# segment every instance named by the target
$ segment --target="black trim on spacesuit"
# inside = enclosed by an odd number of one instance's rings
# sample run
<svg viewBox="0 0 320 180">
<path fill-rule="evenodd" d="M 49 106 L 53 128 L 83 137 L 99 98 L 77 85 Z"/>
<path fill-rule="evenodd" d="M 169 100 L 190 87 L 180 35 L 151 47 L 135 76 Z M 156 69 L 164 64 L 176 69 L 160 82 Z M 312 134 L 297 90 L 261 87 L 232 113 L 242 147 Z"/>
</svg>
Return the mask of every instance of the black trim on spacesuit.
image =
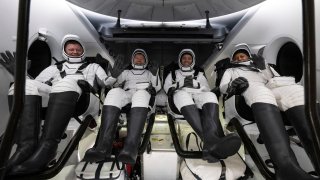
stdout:
<svg viewBox="0 0 320 180">
<path fill-rule="evenodd" d="M 172 77 L 172 79 L 175 83 L 176 77 L 175 71 L 179 69 L 180 69 L 178 64 L 173 62 L 171 63 L 164 68 L 163 77 L 165 80 L 167 76 L 171 73 Z M 194 66 L 193 70 L 195 70 L 194 75 L 195 79 L 196 79 L 199 73 L 199 72 L 203 72 L 205 71 L 201 68 L 197 66 Z M 205 73 L 202 74 L 205 76 Z"/>
<path fill-rule="evenodd" d="M 63 79 L 66 75 L 66 74 L 65 70 L 62 70 L 63 64 L 63 63 L 67 61 L 62 61 L 57 63 L 56 64 L 57 68 L 60 72 L 61 79 L 62 77 Z M 82 75 L 82 70 L 86 68 L 90 63 L 91 62 L 85 61 L 87 62 L 83 62 L 83 63 L 78 69 L 76 72 L 77 73 L 81 73 Z"/>
<path fill-rule="evenodd" d="M 244 67 L 248 68 L 253 71 L 259 71 L 259 68 L 255 66 L 255 63 L 252 64 L 252 66 L 247 66 L 247 65 L 231 63 L 230 60 L 230 58 L 226 58 L 219 61 L 215 64 L 215 68 L 216 67 L 214 71 L 215 71 L 217 76 L 216 77 L 216 81 L 215 86 L 218 87 L 220 86 L 220 83 L 224 73 L 227 69 L 232 68 L 240 67 Z"/>
<path fill-rule="evenodd" d="M 172 62 L 164 68 L 163 76 L 164 80 L 171 72 L 172 79 L 172 83 L 175 83 L 176 79 L 176 76 L 175 71 L 180 69 L 178 64 L 173 62 Z M 176 107 L 174 103 L 173 96 L 169 96 L 168 99 L 169 106 L 172 112 L 174 112 L 176 114 L 181 114 L 177 108 Z M 203 72 L 204 77 L 205 75 L 204 70 L 201 68 L 197 66 L 194 66 L 194 78 L 197 79 L 199 72 Z M 168 94 L 170 94 L 169 92 Z M 170 92 L 170 89 L 169 90 Z"/>
</svg>

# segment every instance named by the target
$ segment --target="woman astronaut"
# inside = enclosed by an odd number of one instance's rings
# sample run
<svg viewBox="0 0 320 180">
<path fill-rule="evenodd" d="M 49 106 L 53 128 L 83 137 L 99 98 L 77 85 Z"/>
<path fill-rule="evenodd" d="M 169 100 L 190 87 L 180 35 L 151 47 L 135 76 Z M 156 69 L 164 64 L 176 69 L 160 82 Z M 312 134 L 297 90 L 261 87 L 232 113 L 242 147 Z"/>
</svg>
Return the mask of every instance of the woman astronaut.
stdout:
<svg viewBox="0 0 320 180">
<path fill-rule="evenodd" d="M 195 53 L 190 49 L 183 49 L 180 53 L 178 59 L 179 69 L 171 72 L 165 80 L 164 89 L 168 95 L 168 98 L 172 98 L 175 105 L 180 112 L 200 137 L 204 143 L 203 150 L 203 159 L 209 162 L 216 162 L 220 159 L 224 159 L 234 154 L 239 150 L 241 143 L 240 138 L 234 134 L 229 134 L 225 137 L 219 119 L 219 112 L 218 101 L 216 95 L 210 91 L 207 80 L 203 72 L 196 70 L 198 69 L 195 65 Z M 199 109 L 201 110 L 201 114 L 199 113 Z"/>
<path fill-rule="evenodd" d="M 34 80 L 30 79 L 26 80 L 26 91 L 24 110 L 18 128 L 17 148 L 15 152 L 8 162 L 8 169 L 10 174 L 32 173 L 40 171 L 46 168 L 50 161 L 55 158 L 58 145 L 69 122 L 74 113 L 77 102 L 81 94 L 84 93 L 80 86 L 85 81 L 94 87 L 94 82 L 98 82 L 101 87 L 114 84 L 115 79 L 111 77 L 109 78 L 103 69 L 98 64 L 85 62 L 85 48 L 79 37 L 76 35 L 67 34 L 63 39 L 61 44 L 62 50 L 62 54 L 65 60 L 57 65 L 52 65 L 43 70 Z M 90 114 L 94 117 L 98 115 L 99 107 L 99 99 L 90 93 L 90 103 L 82 106 L 87 107 L 83 113 L 83 117 Z M 43 130 L 39 144 L 38 139 L 40 131 L 40 112 L 41 106 L 47 107 Z M 9 91 L 9 104 L 12 104 L 14 89 L 12 85 Z"/>
<path fill-rule="evenodd" d="M 230 68 L 225 71 L 220 84 L 220 92 L 226 94 L 241 94 L 244 98 L 247 104 L 251 107 L 260 133 L 275 167 L 276 179 L 315 179 L 300 168 L 294 153 L 290 147 L 288 135 L 286 133 L 281 115 L 279 110 L 284 111 L 287 117 L 291 122 L 295 129 L 306 151 L 310 154 L 312 146 L 312 139 L 308 124 L 305 118 L 304 105 L 304 91 L 302 86 L 296 84 L 293 79 L 288 78 L 287 82 L 282 81 L 282 84 L 276 83 L 276 78 L 279 76 L 273 68 L 265 64 L 264 59 L 260 56 L 252 55 L 249 46 L 245 43 L 236 45 L 230 57 L 231 63 L 236 64 L 237 67 Z M 254 64 L 260 64 L 259 67 Z"/>
<path fill-rule="evenodd" d="M 161 89 L 161 83 L 156 71 L 150 71 L 146 68 L 149 62 L 146 52 L 142 49 L 137 49 L 132 53 L 131 63 L 132 67 L 123 71 L 114 67 L 111 72 L 111 75 L 117 79 L 117 83 L 122 85 L 123 87 L 114 88 L 109 91 L 106 97 L 102 111 L 101 125 L 98 138 L 94 147 L 88 150 L 85 155 L 84 160 L 91 162 L 97 162 L 110 158 L 112 151 L 112 145 L 116 131 L 117 124 L 119 119 L 121 109 L 129 103 L 132 103 L 128 123 L 128 131 L 124 146 L 117 159 L 121 162 L 135 164 L 142 132 L 147 118 L 147 114 L 149 110 L 149 103 L 151 96 L 155 96 L 156 92 Z"/>
</svg>

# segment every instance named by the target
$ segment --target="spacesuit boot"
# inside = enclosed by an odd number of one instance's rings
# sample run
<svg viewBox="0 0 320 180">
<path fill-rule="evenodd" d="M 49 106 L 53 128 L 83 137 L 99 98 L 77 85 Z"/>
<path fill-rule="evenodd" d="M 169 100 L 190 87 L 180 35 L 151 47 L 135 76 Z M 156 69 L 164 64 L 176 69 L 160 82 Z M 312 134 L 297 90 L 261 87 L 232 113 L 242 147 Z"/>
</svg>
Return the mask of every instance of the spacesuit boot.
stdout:
<svg viewBox="0 0 320 180">
<path fill-rule="evenodd" d="M 239 148 L 241 143 L 240 138 L 231 134 L 227 136 L 224 136 L 223 131 L 218 118 L 218 105 L 211 103 L 207 103 L 203 106 L 202 113 L 202 118 L 200 118 L 200 114 L 198 109 L 197 109 L 196 105 L 191 105 L 185 106 L 180 109 L 182 114 L 191 126 L 204 142 L 203 149 L 203 159 L 211 163 L 218 162 L 218 161 L 236 153 Z"/>
<path fill-rule="evenodd" d="M 232 134 L 224 135 L 220 120 L 219 119 L 219 109 L 218 104 L 212 103 L 207 103 L 202 106 L 202 118 L 203 140 L 204 144 L 203 151 L 204 159 L 210 154 L 214 157 L 218 158 L 219 159 L 224 159 L 228 157 L 237 153 L 241 145 L 241 140 L 236 134 Z M 206 159 L 209 161 L 210 163 L 210 159 Z"/>
<path fill-rule="evenodd" d="M 113 106 L 105 105 L 102 110 L 102 114 L 101 121 L 102 119 L 100 130 L 99 128 L 99 133 L 98 138 L 94 147 L 87 150 L 86 152 L 83 160 L 89 162 L 96 162 L 104 160 L 109 157 L 111 156 L 112 150 L 112 144 L 114 139 L 115 133 L 117 127 L 117 123 L 119 119 L 120 113 L 120 109 L 117 107 Z"/>
<path fill-rule="evenodd" d="M 17 147 L 15 153 L 12 155 L 7 164 L 7 169 L 10 171 L 11 168 L 21 163 L 29 158 L 36 149 L 38 144 L 40 127 L 40 118 L 41 100 L 41 96 L 33 95 L 26 95 L 25 98 L 24 108 L 23 113 L 19 122 L 17 133 L 17 141 L 16 139 Z M 9 106 L 11 109 L 13 97 L 11 94 L 8 98 L 9 102 Z"/>
<path fill-rule="evenodd" d="M 128 127 L 128 131 L 124 146 L 119 155 L 118 158 L 119 161 L 125 163 L 134 164 L 136 161 L 140 144 L 141 136 L 146 120 L 148 111 L 148 108 L 142 107 L 132 107 L 130 111 L 130 117 Z"/>
<path fill-rule="evenodd" d="M 301 142 L 311 161 L 315 160 L 316 158 L 313 154 L 313 148 L 312 135 L 306 117 L 305 110 L 305 106 L 303 105 L 299 106 L 296 106 L 289 109 L 285 111 L 285 114 L 292 124 Z M 320 172 L 320 167 L 315 167 L 315 169 L 318 171 L 316 172 Z M 318 163 L 313 163 L 314 166 L 318 165 L 316 164 Z"/>
<path fill-rule="evenodd" d="M 24 162 L 18 166 L 12 168 L 11 174 L 27 174 L 32 173 L 39 172 L 47 168 L 48 164 L 55 158 L 58 145 L 72 116 L 75 111 L 76 104 L 79 96 L 78 92 L 68 91 L 67 92 L 55 93 L 51 93 L 48 104 L 44 126 L 44 131 L 41 137 L 41 141 L 36 151 L 33 155 Z"/>
<path fill-rule="evenodd" d="M 254 117 L 261 135 L 263 141 L 266 147 L 275 168 L 275 174 L 277 180 L 285 180 L 300 179 L 298 180 L 317 179 L 312 176 L 308 174 L 300 168 L 294 153 L 290 147 L 288 134 L 287 136 L 282 119 L 279 109 L 275 105 L 264 103 L 255 103 L 251 106 L 253 111 Z"/>
<path fill-rule="evenodd" d="M 204 141 L 204 139 L 202 127 L 200 114 L 198 109 L 195 104 L 191 105 L 185 106 L 181 108 L 181 113 L 193 129 L 201 139 L 202 140 Z M 211 162 L 218 162 L 219 160 L 218 158 L 211 156 L 209 152 L 206 150 L 205 150 L 201 153 L 203 153 L 203 159 L 208 161 Z M 204 145 L 206 149 L 207 146 L 208 145 Z"/>
</svg>

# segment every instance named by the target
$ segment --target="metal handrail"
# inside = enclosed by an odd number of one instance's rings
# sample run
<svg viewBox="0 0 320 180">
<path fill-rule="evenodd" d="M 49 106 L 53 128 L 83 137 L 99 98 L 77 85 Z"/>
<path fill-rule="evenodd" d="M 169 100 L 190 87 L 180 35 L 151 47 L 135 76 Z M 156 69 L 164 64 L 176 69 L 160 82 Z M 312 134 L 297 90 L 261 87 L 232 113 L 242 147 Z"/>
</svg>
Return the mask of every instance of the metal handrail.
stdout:
<svg viewBox="0 0 320 180">
<path fill-rule="evenodd" d="M 313 142 L 313 147 L 311 156 L 316 170 L 319 175 L 320 173 L 320 124 L 319 120 L 317 116 L 317 107 L 316 100 L 317 94 L 316 89 L 316 46 L 315 39 L 316 41 L 315 32 L 315 11 L 314 0 L 302 0 L 303 27 L 303 43 L 304 65 L 304 70 L 305 74 L 304 78 L 305 102 L 305 109 L 308 123 L 309 123 L 312 134 Z"/>
<path fill-rule="evenodd" d="M 180 144 L 179 141 L 176 129 L 175 130 L 174 119 L 172 116 L 173 115 L 168 114 L 168 121 L 169 127 L 171 134 L 171 135 L 175 149 L 177 153 L 180 157 L 186 158 L 197 159 L 201 159 L 202 157 L 202 151 L 186 151 L 182 149 Z"/>
<path fill-rule="evenodd" d="M 4 178 L 6 171 L 6 164 L 9 158 L 10 154 L 13 144 L 13 140 L 19 119 L 22 113 L 25 95 L 26 62 L 28 43 L 29 24 L 30 4 L 30 0 L 20 0 L 19 3 L 17 36 L 16 49 L 16 60 L 14 86 L 14 99 L 13 106 L 6 129 L 3 138 L 1 142 L 0 151 L 0 180 Z"/>
<path fill-rule="evenodd" d="M 144 153 L 150 141 L 150 138 L 152 130 L 155 120 L 155 113 L 152 113 L 149 118 L 145 133 L 143 137 L 143 139 L 141 145 L 139 146 L 139 150 L 138 154 L 141 155 Z"/>
</svg>

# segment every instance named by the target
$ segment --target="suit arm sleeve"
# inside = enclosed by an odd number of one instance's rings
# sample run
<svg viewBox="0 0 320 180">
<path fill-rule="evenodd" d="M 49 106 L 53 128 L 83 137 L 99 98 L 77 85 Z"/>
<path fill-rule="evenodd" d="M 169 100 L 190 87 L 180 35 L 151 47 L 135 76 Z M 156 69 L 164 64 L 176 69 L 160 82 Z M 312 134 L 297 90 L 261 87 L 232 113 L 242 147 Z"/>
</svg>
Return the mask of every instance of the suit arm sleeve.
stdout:
<svg viewBox="0 0 320 180">
<path fill-rule="evenodd" d="M 36 80 L 43 83 L 49 80 L 51 79 L 49 78 L 54 78 L 57 73 L 58 75 L 59 71 L 56 67 L 56 65 L 52 65 L 48 67 L 41 72 L 35 79 Z"/>
<path fill-rule="evenodd" d="M 207 79 L 204 75 L 203 72 L 200 72 L 197 79 L 200 84 L 200 88 L 204 91 L 210 91 L 209 85 Z"/>
<path fill-rule="evenodd" d="M 231 71 L 230 69 L 227 69 L 224 74 L 221 80 L 219 88 L 220 88 L 220 92 L 224 94 L 226 94 L 227 88 L 228 90 L 229 85 L 232 80 Z"/>
<path fill-rule="evenodd" d="M 171 72 L 166 78 L 165 80 L 164 87 L 165 92 L 168 93 L 168 90 L 172 87 L 176 87 L 176 83 L 173 83 L 172 81 L 172 77 Z"/>
<path fill-rule="evenodd" d="M 158 73 L 156 76 L 152 75 L 151 71 L 150 73 L 151 77 L 151 82 L 153 87 L 155 88 L 156 92 L 160 91 L 161 87 L 161 83 Z"/>
</svg>

